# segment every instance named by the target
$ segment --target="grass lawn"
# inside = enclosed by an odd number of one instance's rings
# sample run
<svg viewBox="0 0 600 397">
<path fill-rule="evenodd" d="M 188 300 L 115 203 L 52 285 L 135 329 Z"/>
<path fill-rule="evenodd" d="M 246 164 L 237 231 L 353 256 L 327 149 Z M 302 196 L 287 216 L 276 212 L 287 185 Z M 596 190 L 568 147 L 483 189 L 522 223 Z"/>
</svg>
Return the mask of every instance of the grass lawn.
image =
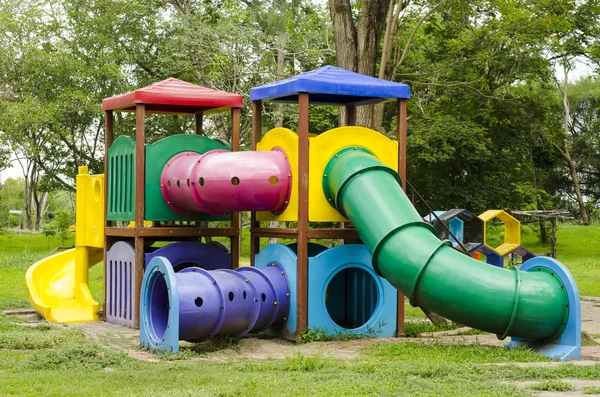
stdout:
<svg viewBox="0 0 600 397">
<path fill-rule="evenodd" d="M 578 366 L 571 364 L 547 366 L 524 366 L 520 363 L 547 362 L 547 358 L 523 349 L 507 349 L 477 346 L 448 346 L 433 344 L 382 342 L 365 347 L 358 357 L 351 360 L 336 359 L 319 354 L 307 355 L 296 353 L 284 359 L 213 361 L 208 353 L 198 354 L 188 350 L 183 361 L 160 355 L 155 363 L 140 361 L 112 350 L 103 349 L 85 338 L 81 332 L 67 327 L 42 324 L 31 326 L 13 318 L 0 315 L 0 396 L 142 395 L 147 396 L 357 396 L 366 395 L 389 396 L 403 395 L 420 396 L 461 395 L 470 396 L 526 396 L 538 390 L 544 390 L 564 379 L 600 380 L 600 365 Z M 0 234 L 0 310 L 30 307 L 25 288 L 24 277 L 26 270 L 33 262 L 48 255 L 49 249 L 62 244 L 59 240 L 38 235 L 10 236 Z M 600 226 L 581 227 L 566 224 L 558 226 L 558 258 L 573 272 L 582 295 L 600 296 L 600 249 L 595 245 L 600 236 Z M 90 270 L 90 288 L 98 301 L 102 293 L 102 266 L 96 266 Z M 524 229 L 523 244 L 533 252 L 547 252 L 548 248 L 540 245 L 529 228 Z M 406 306 L 407 317 L 424 318 L 422 310 Z M 533 388 L 520 388 L 514 382 L 535 381 Z"/>
</svg>

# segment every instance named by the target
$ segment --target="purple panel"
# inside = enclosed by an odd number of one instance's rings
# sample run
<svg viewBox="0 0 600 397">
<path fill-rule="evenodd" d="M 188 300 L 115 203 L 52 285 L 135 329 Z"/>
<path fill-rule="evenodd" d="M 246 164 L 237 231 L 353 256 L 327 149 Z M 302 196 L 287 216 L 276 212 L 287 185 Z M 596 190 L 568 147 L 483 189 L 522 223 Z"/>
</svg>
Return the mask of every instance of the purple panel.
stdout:
<svg viewBox="0 0 600 397">
<path fill-rule="evenodd" d="M 239 337 L 248 333 L 257 321 L 259 313 L 259 302 L 258 293 L 253 284 L 248 282 L 244 276 L 237 272 L 229 270 L 216 270 L 210 274 L 214 277 L 222 291 L 224 304 L 224 320 L 221 328 L 217 333 L 221 335 L 230 335 L 235 337 Z"/>
<path fill-rule="evenodd" d="M 267 267 L 259 269 L 252 267 L 241 267 L 235 270 L 245 276 L 257 288 L 260 307 L 259 316 L 251 332 L 261 332 L 272 326 L 276 327 L 282 324 L 289 311 L 290 299 L 290 294 L 288 281 L 283 269 L 280 265 L 274 263 Z"/>
<path fill-rule="evenodd" d="M 201 208 L 196 203 L 192 186 L 192 181 L 189 179 L 192 171 L 198 162 L 201 156 L 199 153 L 191 152 L 185 152 L 178 154 L 169 160 L 162 173 L 161 178 L 161 191 L 164 199 L 169 207 L 175 211 L 184 215 L 197 214 L 202 212 Z"/>
<path fill-rule="evenodd" d="M 192 179 L 195 183 L 196 197 L 204 211 L 217 215 L 238 211 L 267 211 L 282 212 L 287 206 L 291 189 L 291 169 L 286 154 L 280 149 L 267 152 L 227 152 L 211 151 L 202 156 L 198 165 L 192 172 Z"/>
<path fill-rule="evenodd" d="M 186 242 L 188 241 L 170 244 L 145 255 L 145 264 L 149 263 L 152 258 L 159 256 L 165 257 L 169 260 L 176 271 L 179 270 L 187 264 L 191 264 L 197 267 L 200 267 L 206 270 L 226 269 L 231 268 L 231 255 L 215 247 L 197 242 Z"/>
<path fill-rule="evenodd" d="M 105 303 L 106 321 L 110 323 L 124 326 L 133 327 L 133 309 L 132 302 L 133 286 L 135 281 L 132 270 L 135 256 L 134 248 L 128 243 L 123 241 L 119 241 L 112 246 L 107 252 L 107 273 L 105 277 L 107 281 L 105 286 L 107 299 Z"/>
<path fill-rule="evenodd" d="M 178 284 L 180 333 L 179 339 L 191 341 L 199 341 L 207 339 L 216 334 L 222 326 L 225 313 L 224 308 L 224 298 L 220 287 L 210 273 L 202 269 L 191 267 L 183 270 L 175 275 Z"/>
</svg>

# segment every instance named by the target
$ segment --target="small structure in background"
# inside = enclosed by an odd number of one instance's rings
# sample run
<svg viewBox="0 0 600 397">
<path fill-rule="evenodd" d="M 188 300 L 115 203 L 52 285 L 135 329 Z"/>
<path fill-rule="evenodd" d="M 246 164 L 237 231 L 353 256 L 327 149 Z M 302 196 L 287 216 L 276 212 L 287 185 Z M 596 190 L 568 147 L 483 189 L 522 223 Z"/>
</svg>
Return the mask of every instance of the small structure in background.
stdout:
<svg viewBox="0 0 600 397">
<path fill-rule="evenodd" d="M 513 210 L 506 210 L 511 214 L 517 217 L 524 218 L 526 219 L 521 219 L 521 223 L 528 224 L 526 223 L 540 222 L 549 221 L 551 225 L 550 250 L 549 257 L 556 258 L 556 224 L 557 220 L 575 220 L 568 210 L 533 210 L 529 211 Z"/>
</svg>

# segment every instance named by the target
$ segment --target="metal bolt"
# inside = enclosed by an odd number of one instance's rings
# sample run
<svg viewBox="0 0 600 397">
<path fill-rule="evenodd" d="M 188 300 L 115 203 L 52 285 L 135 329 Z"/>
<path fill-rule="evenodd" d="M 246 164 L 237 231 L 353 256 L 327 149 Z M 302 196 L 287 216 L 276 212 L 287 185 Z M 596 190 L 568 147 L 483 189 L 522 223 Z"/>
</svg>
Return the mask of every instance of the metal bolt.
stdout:
<svg viewBox="0 0 600 397">
<path fill-rule="evenodd" d="M 327 174 L 324 174 L 323 177 L 327 177 Z"/>
<path fill-rule="evenodd" d="M 290 293 L 287 293 L 286 296 L 289 297 L 290 295 Z"/>
<path fill-rule="evenodd" d="M 285 274 L 283 270 L 281 273 L 283 276 Z"/>
<path fill-rule="evenodd" d="M 279 303 L 276 301 L 272 303 L 275 305 L 276 305 Z"/>
<path fill-rule="evenodd" d="M 245 279 L 245 281 L 247 284 L 249 280 L 247 279 Z"/>
<path fill-rule="evenodd" d="M 283 320 L 286 321 L 287 319 L 287 317 L 284 317 Z"/>
</svg>

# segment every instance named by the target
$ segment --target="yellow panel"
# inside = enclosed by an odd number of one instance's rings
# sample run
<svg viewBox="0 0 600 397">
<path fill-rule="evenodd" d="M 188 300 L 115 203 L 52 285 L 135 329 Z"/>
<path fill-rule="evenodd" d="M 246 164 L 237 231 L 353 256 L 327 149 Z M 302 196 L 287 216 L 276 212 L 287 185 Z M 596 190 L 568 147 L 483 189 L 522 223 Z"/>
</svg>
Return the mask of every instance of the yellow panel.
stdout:
<svg viewBox="0 0 600 397">
<path fill-rule="evenodd" d="M 258 221 L 297 221 L 298 209 L 298 135 L 291 130 L 284 128 L 274 128 L 266 133 L 262 139 L 257 145 L 257 151 L 269 151 L 277 147 L 281 148 L 287 155 L 292 172 L 292 189 L 289 203 L 285 210 L 280 214 L 276 215 L 268 211 L 256 212 Z M 311 142 L 315 138 L 310 138 Z"/>
<path fill-rule="evenodd" d="M 309 221 L 329 222 L 346 221 L 348 220 L 340 215 L 328 202 L 323 192 L 322 185 L 323 172 L 328 162 L 334 154 L 345 147 L 354 146 L 366 148 L 373 153 L 383 163 L 396 171 L 398 170 L 398 142 L 393 141 L 376 131 L 362 127 L 351 126 L 332 129 L 311 139 L 309 149 L 310 158 L 309 165 Z"/>
<path fill-rule="evenodd" d="M 103 174 L 97 175 L 88 175 L 88 167 L 81 165 L 76 180 L 76 234 L 75 245 L 88 247 L 103 248 L 104 244 L 104 189 Z"/>
<path fill-rule="evenodd" d="M 521 242 L 521 234 L 520 221 L 513 217 L 513 216 L 502 210 L 489 210 L 479 215 L 479 216 L 484 222 L 484 244 L 491 249 L 500 255 L 504 256 L 520 246 Z M 494 247 L 488 244 L 487 231 L 487 223 L 496 218 L 503 222 L 504 222 L 504 243 L 498 247 Z"/>
</svg>

